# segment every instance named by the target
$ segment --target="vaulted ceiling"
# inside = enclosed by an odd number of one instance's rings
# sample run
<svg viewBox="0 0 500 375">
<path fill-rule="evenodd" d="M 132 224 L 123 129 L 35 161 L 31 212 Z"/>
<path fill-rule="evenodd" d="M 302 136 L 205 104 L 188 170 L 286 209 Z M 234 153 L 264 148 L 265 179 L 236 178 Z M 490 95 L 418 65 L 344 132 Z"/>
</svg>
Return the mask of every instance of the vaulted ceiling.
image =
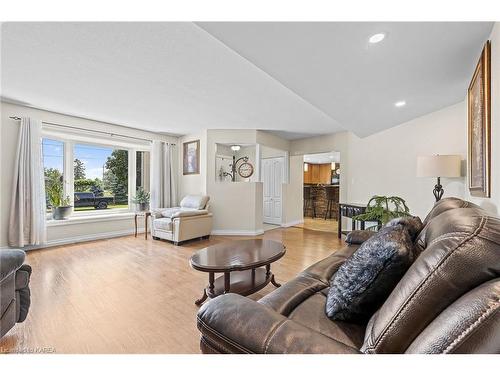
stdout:
<svg viewBox="0 0 500 375">
<path fill-rule="evenodd" d="M 491 31 L 492 23 L 250 23 L 109 23 L 7 23 L 2 25 L 1 80 L 2 98 L 22 102 L 38 108 L 164 133 L 186 134 L 205 129 L 259 129 L 271 131 L 290 139 L 347 130 L 365 136 L 396 125 L 462 100 L 483 44 Z M 379 44 L 369 44 L 368 37 L 381 31 L 387 37 Z M 405 100 L 405 107 L 395 107 L 394 102 Z"/>
</svg>

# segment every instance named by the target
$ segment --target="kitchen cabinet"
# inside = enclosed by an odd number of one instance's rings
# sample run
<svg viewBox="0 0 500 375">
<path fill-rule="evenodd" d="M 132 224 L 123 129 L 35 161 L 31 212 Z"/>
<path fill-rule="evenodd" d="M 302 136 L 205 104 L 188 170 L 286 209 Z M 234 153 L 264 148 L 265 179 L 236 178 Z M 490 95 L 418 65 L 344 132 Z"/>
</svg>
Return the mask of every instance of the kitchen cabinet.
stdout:
<svg viewBox="0 0 500 375">
<path fill-rule="evenodd" d="M 331 166 L 330 162 L 325 164 L 308 164 L 308 170 L 304 172 L 304 183 L 309 184 L 331 184 Z"/>
</svg>

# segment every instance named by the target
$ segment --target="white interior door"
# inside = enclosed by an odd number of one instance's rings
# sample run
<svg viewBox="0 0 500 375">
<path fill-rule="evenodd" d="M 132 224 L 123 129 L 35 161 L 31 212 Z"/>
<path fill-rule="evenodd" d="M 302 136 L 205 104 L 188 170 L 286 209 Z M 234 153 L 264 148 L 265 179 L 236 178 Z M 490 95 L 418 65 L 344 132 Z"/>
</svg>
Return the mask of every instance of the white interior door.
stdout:
<svg viewBox="0 0 500 375">
<path fill-rule="evenodd" d="M 277 158 L 262 159 L 262 170 L 263 192 L 263 219 L 264 223 L 276 224 L 280 225 L 282 222 L 282 187 L 284 168 L 284 158 L 281 157 Z"/>
</svg>

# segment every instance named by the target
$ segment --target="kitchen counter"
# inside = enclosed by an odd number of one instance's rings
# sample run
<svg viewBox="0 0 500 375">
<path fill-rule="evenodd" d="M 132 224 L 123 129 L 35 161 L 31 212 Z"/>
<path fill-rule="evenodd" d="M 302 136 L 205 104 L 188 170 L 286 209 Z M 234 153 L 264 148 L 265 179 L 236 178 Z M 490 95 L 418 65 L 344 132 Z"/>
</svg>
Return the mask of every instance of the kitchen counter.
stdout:
<svg viewBox="0 0 500 375">
<path fill-rule="evenodd" d="M 326 211 L 328 202 L 326 196 L 326 189 L 330 188 L 334 188 L 334 200 L 332 205 L 331 214 L 332 219 L 337 220 L 338 218 L 339 189 L 339 185 L 313 184 L 309 184 L 305 183 L 304 186 L 310 186 L 312 193 L 315 198 L 316 217 L 320 217 L 324 218 Z M 307 215 L 312 215 L 312 212 L 308 211 Z"/>
</svg>

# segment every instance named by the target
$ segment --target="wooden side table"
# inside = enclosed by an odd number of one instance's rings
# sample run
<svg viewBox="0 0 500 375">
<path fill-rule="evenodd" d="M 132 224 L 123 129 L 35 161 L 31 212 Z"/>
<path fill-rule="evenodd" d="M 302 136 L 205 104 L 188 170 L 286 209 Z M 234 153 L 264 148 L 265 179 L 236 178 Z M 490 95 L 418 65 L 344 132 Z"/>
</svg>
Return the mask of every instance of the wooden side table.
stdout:
<svg viewBox="0 0 500 375">
<path fill-rule="evenodd" d="M 135 237 L 137 237 L 137 229 L 138 231 L 137 219 L 139 216 L 144 217 L 145 237 L 145 239 L 147 239 L 148 233 L 148 219 L 151 215 L 151 212 L 149 211 L 144 211 L 142 212 L 136 212 L 134 217 L 135 229 Z"/>
</svg>

